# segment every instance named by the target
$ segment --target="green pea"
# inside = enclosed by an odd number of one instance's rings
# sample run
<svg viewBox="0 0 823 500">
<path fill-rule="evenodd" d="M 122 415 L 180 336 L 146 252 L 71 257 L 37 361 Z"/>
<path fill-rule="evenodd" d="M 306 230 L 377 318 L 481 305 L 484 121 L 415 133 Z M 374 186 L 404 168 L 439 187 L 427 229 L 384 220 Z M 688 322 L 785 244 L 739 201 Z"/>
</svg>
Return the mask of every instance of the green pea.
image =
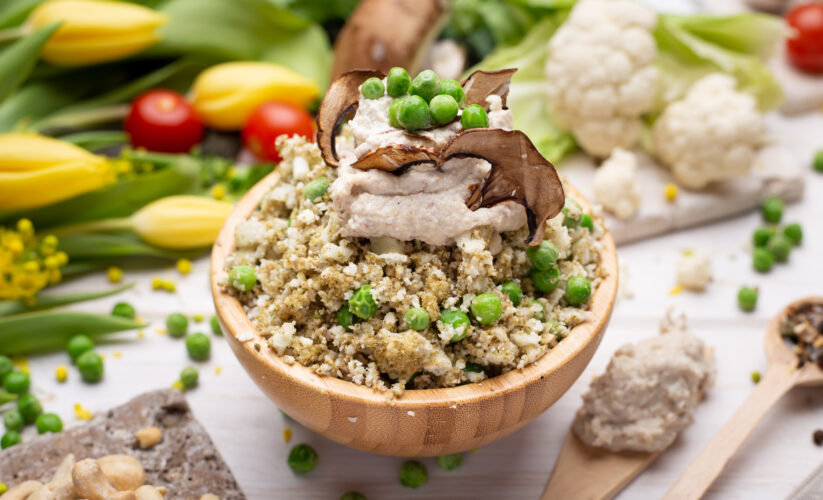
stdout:
<svg viewBox="0 0 823 500">
<path fill-rule="evenodd" d="M 211 330 L 214 335 L 222 335 L 222 329 L 218 318 L 217 315 L 213 315 L 210 319 L 210 326 Z"/>
<path fill-rule="evenodd" d="M 75 363 L 79 356 L 88 351 L 94 348 L 94 342 L 89 336 L 82 334 L 72 336 L 68 343 L 67 348 L 68 354 Z"/>
<path fill-rule="evenodd" d="M 24 418 L 19 410 L 15 409 L 10 409 L 4 413 L 3 418 L 5 429 L 8 431 L 18 431 L 22 430 L 25 424 Z"/>
<path fill-rule="evenodd" d="M 190 366 L 183 369 L 180 374 L 180 382 L 185 389 L 190 389 L 196 387 L 198 384 L 199 374 L 196 368 Z"/>
<path fill-rule="evenodd" d="M 559 283 L 559 269 L 556 265 L 550 268 L 550 269 L 543 271 L 533 268 L 530 270 L 529 274 L 534 286 L 538 291 L 545 292 L 550 292 L 556 289 Z"/>
<path fill-rule="evenodd" d="M 348 306 L 340 308 L 337 313 L 337 320 L 338 324 L 342 326 L 345 330 L 350 331 L 351 329 L 351 325 L 361 320 L 353 314 L 349 309 Z"/>
<path fill-rule="evenodd" d="M 362 493 L 351 491 L 353 492 L 348 492 L 344 494 L 340 497 L 340 500 L 367 500 L 365 495 L 361 494 Z"/>
<path fill-rule="evenodd" d="M 533 298 L 530 302 L 529 307 L 532 311 L 533 315 L 533 318 L 537 319 L 541 321 L 545 321 L 545 306 L 539 301 Z"/>
<path fill-rule="evenodd" d="M 440 83 L 440 95 L 449 95 L 456 101 L 459 106 L 463 106 L 465 103 L 465 92 L 460 83 L 452 79 L 442 79 Z"/>
<path fill-rule="evenodd" d="M 765 227 L 758 228 L 753 234 L 752 240 L 755 247 L 765 247 L 770 239 L 776 232 L 775 227 L 771 226 L 763 226 Z"/>
<path fill-rule="evenodd" d="M 771 238 L 766 248 L 774 257 L 776 262 L 785 262 L 788 260 L 792 247 L 791 241 L 782 234 L 777 234 Z"/>
<path fill-rule="evenodd" d="M 786 226 L 783 230 L 784 235 L 792 244 L 796 246 L 801 244 L 803 236 L 803 232 L 802 227 L 799 223 L 793 223 Z"/>
<path fill-rule="evenodd" d="M 90 350 L 79 356 L 76 361 L 77 366 L 83 380 L 88 383 L 95 383 L 102 380 L 104 371 L 103 359 L 99 354 L 92 350 Z"/>
<path fill-rule="evenodd" d="M 384 95 L 384 86 L 382 80 L 376 77 L 371 77 L 364 82 L 361 86 L 360 90 L 364 97 L 368 99 L 378 99 Z"/>
<path fill-rule="evenodd" d="M 315 203 L 324 197 L 330 185 L 328 177 L 319 177 L 314 179 L 305 185 L 303 192 L 305 198 Z"/>
<path fill-rule="evenodd" d="M 440 94 L 434 97 L 430 103 L 430 111 L 433 118 L 437 123 L 443 125 L 449 123 L 456 118 L 459 108 L 457 101 L 452 96 Z"/>
<path fill-rule="evenodd" d="M 753 250 L 753 266 L 756 271 L 763 273 L 771 271 L 774 261 L 774 257 L 770 251 L 765 248 L 758 247 Z"/>
<path fill-rule="evenodd" d="M 440 322 L 451 327 L 455 332 L 449 342 L 455 342 L 460 341 L 466 338 L 470 325 L 470 319 L 466 313 L 457 309 L 443 310 L 441 313 Z"/>
<path fill-rule="evenodd" d="M 499 297 L 493 293 L 484 293 L 474 297 L 471 304 L 470 309 L 475 319 L 482 325 L 488 325 L 497 321 L 502 314 L 502 303 Z"/>
<path fill-rule="evenodd" d="M 12 371 L 11 373 L 7 374 L 3 382 L 3 386 L 7 392 L 20 395 L 28 392 L 30 384 L 30 380 L 28 375 L 21 371 Z"/>
<path fill-rule="evenodd" d="M 575 200 L 571 198 L 565 198 L 564 207 L 561 212 L 564 216 L 563 225 L 569 228 L 574 228 L 579 227 L 582 223 L 582 219 L 583 213 L 581 205 Z"/>
<path fill-rule="evenodd" d="M 521 300 L 522 296 L 522 289 L 516 282 L 512 281 L 507 281 L 501 285 L 502 292 L 509 296 L 511 301 L 514 306 L 518 306 Z"/>
<path fill-rule="evenodd" d="M 399 124 L 406 130 L 417 130 L 426 128 L 430 126 L 431 120 L 430 111 L 428 105 L 424 99 L 416 95 L 403 98 L 399 104 L 396 113 L 396 117 Z"/>
<path fill-rule="evenodd" d="M 31 424 L 35 422 L 37 417 L 42 413 L 42 406 L 38 399 L 33 394 L 24 394 L 17 400 L 17 408 L 24 420 L 26 424 Z"/>
<path fill-rule="evenodd" d="M 388 110 L 388 116 L 390 125 L 395 128 L 403 128 L 399 121 L 397 119 L 397 112 L 401 103 L 403 98 L 399 98 L 393 100 Z"/>
<path fill-rule="evenodd" d="M 348 302 L 348 310 L 360 319 L 368 319 L 374 316 L 377 312 L 378 307 L 373 298 L 371 293 L 371 289 L 370 285 L 362 285 L 353 295 Z"/>
<path fill-rule="evenodd" d="M 425 466 L 419 462 L 415 461 L 408 461 L 402 464 L 399 475 L 401 484 L 405 487 L 412 488 L 418 488 L 427 482 L 428 476 Z"/>
<path fill-rule="evenodd" d="M 761 207 L 762 214 L 765 221 L 774 224 L 780 223 L 784 208 L 784 203 L 782 199 L 778 197 L 768 197 L 763 203 Z"/>
<path fill-rule="evenodd" d="M 18 444 L 22 442 L 20 434 L 16 431 L 7 431 L 0 439 L 0 449 L 6 449 L 10 447 Z"/>
<path fill-rule="evenodd" d="M 0 354 L 0 385 L 3 381 L 5 379 L 6 375 L 12 371 L 14 367 L 12 360 L 8 357 Z"/>
<path fill-rule="evenodd" d="M 130 303 L 121 302 L 114 305 L 111 314 L 114 316 L 122 317 L 130 319 L 134 319 L 136 316 L 136 310 Z"/>
<path fill-rule="evenodd" d="M 817 171 L 818 172 L 822 172 L 823 174 L 823 150 L 820 150 L 815 154 L 813 162 L 813 169 Z"/>
<path fill-rule="evenodd" d="M 588 228 L 590 232 L 594 232 L 594 225 L 593 218 L 588 214 L 584 213 L 581 219 L 581 227 L 583 227 Z"/>
<path fill-rule="evenodd" d="M 583 304 L 587 302 L 591 295 L 591 284 L 587 277 L 581 276 L 574 276 L 569 279 L 566 286 L 565 297 L 568 303 L 575 306 Z"/>
<path fill-rule="evenodd" d="M 758 289 L 745 286 L 742 286 L 737 295 L 738 304 L 741 310 L 749 312 L 753 311 L 756 307 L 758 296 Z"/>
<path fill-rule="evenodd" d="M 312 471 L 316 467 L 318 460 L 317 452 L 310 446 L 306 444 L 298 444 L 292 448 L 288 456 L 287 462 L 292 471 L 298 474 L 305 474 Z"/>
<path fill-rule="evenodd" d="M 418 331 L 425 330 L 429 325 L 430 321 L 430 317 L 427 311 L 421 307 L 416 307 L 408 310 L 404 316 L 404 320 L 407 326 L 412 329 Z"/>
<path fill-rule="evenodd" d="M 38 434 L 51 433 L 58 433 L 63 431 L 63 424 L 59 416 L 54 413 L 41 413 L 36 419 L 35 424 Z"/>
<path fill-rule="evenodd" d="M 544 240 L 537 246 L 531 246 L 527 248 L 526 253 L 527 256 L 535 268 L 542 271 L 546 271 L 554 267 L 559 257 L 559 251 L 555 245 L 549 241 Z"/>
<path fill-rule="evenodd" d="M 394 67 L 389 70 L 387 78 L 387 93 L 391 96 L 396 98 L 405 95 L 409 89 L 412 82 L 408 73 L 404 68 L 398 67 Z"/>
<path fill-rule="evenodd" d="M 432 70 L 424 70 L 417 75 L 412 81 L 409 90 L 409 94 L 419 96 L 427 102 L 431 101 L 434 97 L 440 93 L 441 86 L 439 76 Z"/>
<path fill-rule="evenodd" d="M 256 284 L 257 280 L 254 267 L 247 265 L 238 265 L 231 269 L 229 276 L 229 283 L 237 290 L 241 292 L 248 292 L 252 290 Z"/>
<path fill-rule="evenodd" d="M 192 360 L 199 361 L 207 360 L 210 356 L 210 350 L 211 346 L 209 337 L 202 333 L 194 333 L 187 336 L 185 340 L 186 348 L 189 356 Z"/>
<path fill-rule="evenodd" d="M 461 117 L 461 127 L 465 130 L 477 128 L 489 128 L 489 119 L 485 110 L 481 105 L 473 104 L 464 108 Z"/>
<path fill-rule="evenodd" d="M 187 317 L 181 313 L 172 313 L 166 317 L 166 328 L 169 335 L 175 338 L 182 338 L 187 334 L 189 323 L 189 321 Z"/>
<path fill-rule="evenodd" d="M 463 453 L 455 453 L 453 454 L 445 455 L 437 457 L 437 463 L 439 467 L 445 470 L 450 471 L 454 470 L 458 468 L 462 465 L 463 457 Z"/>
<path fill-rule="evenodd" d="M 473 373 L 482 373 L 484 370 L 483 366 L 477 363 L 471 362 L 466 362 L 465 366 L 462 371 Z"/>
</svg>

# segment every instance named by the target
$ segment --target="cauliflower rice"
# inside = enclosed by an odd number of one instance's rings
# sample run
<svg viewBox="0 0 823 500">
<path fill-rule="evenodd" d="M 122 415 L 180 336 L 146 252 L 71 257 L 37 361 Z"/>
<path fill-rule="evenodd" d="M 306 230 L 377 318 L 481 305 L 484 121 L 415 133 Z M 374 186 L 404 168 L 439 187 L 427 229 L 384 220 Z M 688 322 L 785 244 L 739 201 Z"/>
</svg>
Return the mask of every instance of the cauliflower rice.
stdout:
<svg viewBox="0 0 823 500">
<path fill-rule="evenodd" d="M 319 373 L 399 395 L 406 389 L 442 388 L 477 382 L 531 364 L 560 342 L 573 327 L 587 320 L 587 304 L 576 308 L 565 303 L 565 281 L 574 276 L 587 276 L 595 290 L 604 275 L 600 262 L 602 227 L 596 220 L 593 231 L 580 226 L 566 227 L 562 213 L 546 222 L 546 236 L 559 250 L 560 285 L 548 294 L 536 291 L 527 275 L 531 264 L 525 253 L 526 228 L 498 234 L 491 226 L 478 227 L 458 237 L 454 245 L 436 246 L 416 241 L 403 242 L 384 238 L 342 238 L 339 219 L 327 195 L 315 203 L 303 197 L 303 186 L 323 175 L 333 182 L 337 171 L 324 163 L 316 145 L 301 138 L 280 138 L 277 143 L 284 161 L 279 165 L 280 181 L 262 199 L 258 210 L 236 228 L 236 250 L 227 261 L 227 269 L 243 264 L 255 266 L 258 282 L 252 291 L 243 294 L 224 282 L 225 289 L 239 298 L 257 331 L 268 339 L 268 346 L 288 363 L 299 363 Z M 473 323 L 465 340 L 450 342 L 455 330 L 438 320 L 443 309 L 457 308 L 467 313 L 473 297 L 484 292 L 496 293 L 504 304 L 501 319 L 486 327 Z M 375 317 L 353 324 L 349 332 L 337 323 L 337 314 L 356 289 L 368 283 L 379 309 Z M 405 326 L 403 316 L 412 307 L 424 307 L 432 320 L 428 328 L 418 332 Z M 517 308 L 499 286 L 510 279 L 521 285 L 524 294 Z M 468 362 L 471 368 L 482 367 L 482 371 L 466 371 Z"/>
</svg>

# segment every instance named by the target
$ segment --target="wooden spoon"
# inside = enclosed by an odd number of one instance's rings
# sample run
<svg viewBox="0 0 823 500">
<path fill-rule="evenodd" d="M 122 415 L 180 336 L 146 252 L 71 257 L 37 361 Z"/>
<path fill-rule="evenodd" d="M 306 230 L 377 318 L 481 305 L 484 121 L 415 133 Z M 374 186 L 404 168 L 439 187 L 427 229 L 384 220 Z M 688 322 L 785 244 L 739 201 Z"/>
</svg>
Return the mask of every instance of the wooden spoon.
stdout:
<svg viewBox="0 0 823 500">
<path fill-rule="evenodd" d="M 769 365 L 765 374 L 752 393 L 703 450 L 665 496 L 664 500 L 696 499 L 702 497 L 749 435 L 772 406 L 787 392 L 793 387 L 801 385 L 823 385 L 823 371 L 813 363 L 807 363 L 799 369 L 797 355 L 785 343 L 780 332 L 781 319 L 785 313 L 803 304 L 814 303 L 823 303 L 823 296 L 797 300 L 788 306 L 772 320 L 768 328 L 765 340 L 765 350 Z"/>
</svg>

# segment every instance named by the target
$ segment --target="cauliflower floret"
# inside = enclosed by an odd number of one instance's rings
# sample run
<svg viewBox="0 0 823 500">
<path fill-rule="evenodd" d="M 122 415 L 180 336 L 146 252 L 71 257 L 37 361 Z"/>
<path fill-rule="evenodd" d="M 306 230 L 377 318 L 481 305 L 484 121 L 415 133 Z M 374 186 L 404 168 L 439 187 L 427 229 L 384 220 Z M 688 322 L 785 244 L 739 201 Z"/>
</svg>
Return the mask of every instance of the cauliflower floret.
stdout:
<svg viewBox="0 0 823 500">
<path fill-rule="evenodd" d="M 716 73 L 702 78 L 691 87 L 684 99 L 670 104 L 656 122 L 653 131 L 654 148 L 659 159 L 672 170 L 674 177 L 687 188 L 700 189 L 711 183 L 745 175 L 751 168 L 757 151 L 764 143 L 764 122 L 754 97 L 736 90 L 736 81 L 732 76 Z"/>
<path fill-rule="evenodd" d="M 546 71 L 551 110 L 562 125 L 570 130 L 581 147 L 590 154 L 606 158 L 616 146 L 629 149 L 638 141 L 641 130 L 639 116 L 653 108 L 658 88 L 658 71 L 654 64 L 657 53 L 657 46 L 651 33 L 657 22 L 657 16 L 653 11 L 630 0 L 584 0 L 577 3 L 566 21 L 549 41 Z"/>
<path fill-rule="evenodd" d="M 683 252 L 678 259 L 676 270 L 678 284 L 689 290 L 698 291 L 703 291 L 712 279 L 711 257 L 704 251 L 699 249 Z"/>
<path fill-rule="evenodd" d="M 605 209 L 620 219 L 631 219 L 637 212 L 641 202 L 639 186 L 635 175 L 637 168 L 637 159 L 634 153 L 618 148 L 613 151 L 611 156 L 603 163 L 597 171 L 594 178 L 594 193 L 597 200 L 602 204 Z"/>
</svg>

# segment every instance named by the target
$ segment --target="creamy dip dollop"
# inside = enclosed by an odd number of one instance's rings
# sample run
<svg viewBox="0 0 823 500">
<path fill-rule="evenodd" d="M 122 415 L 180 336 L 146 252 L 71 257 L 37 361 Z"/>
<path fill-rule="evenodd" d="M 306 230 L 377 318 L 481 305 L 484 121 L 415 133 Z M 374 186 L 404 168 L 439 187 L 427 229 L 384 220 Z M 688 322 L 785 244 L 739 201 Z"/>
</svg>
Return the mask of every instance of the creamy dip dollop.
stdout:
<svg viewBox="0 0 823 500">
<path fill-rule="evenodd" d="M 340 218 L 342 235 L 348 237 L 388 237 L 403 241 L 418 240 L 435 245 L 446 245 L 454 242 L 458 236 L 476 227 L 490 225 L 500 232 L 518 229 L 526 224 L 525 208 L 516 203 L 503 203 L 490 208 L 483 208 L 473 211 L 466 206 L 466 202 L 474 187 L 482 183 L 492 167 L 486 160 L 470 158 L 452 159 L 438 168 L 427 165 L 414 166 L 399 175 L 379 170 L 362 171 L 350 165 L 369 152 L 390 144 L 418 145 L 428 147 L 441 147 L 461 131 L 459 120 L 440 128 L 412 133 L 392 127 L 388 119 L 388 109 L 393 99 L 387 96 L 377 99 L 366 99 L 361 94 L 358 110 L 349 124 L 354 143 L 340 144 L 341 159 L 336 178 L 329 191 L 333 206 Z M 509 109 L 503 109 L 500 96 L 490 96 L 488 100 L 490 127 L 512 130 L 512 115 Z"/>
<path fill-rule="evenodd" d="M 625 451 L 653 452 L 662 450 L 669 446 L 681 431 L 693 422 L 695 409 L 703 394 L 714 382 L 714 365 L 707 355 L 703 341 L 686 330 L 684 319 L 676 323 L 668 316 L 661 326 L 661 335 L 623 346 L 615 352 L 604 374 L 594 380 L 588 393 L 583 396 L 584 403 L 576 415 L 573 429 L 585 444 L 616 452 Z"/>
</svg>

